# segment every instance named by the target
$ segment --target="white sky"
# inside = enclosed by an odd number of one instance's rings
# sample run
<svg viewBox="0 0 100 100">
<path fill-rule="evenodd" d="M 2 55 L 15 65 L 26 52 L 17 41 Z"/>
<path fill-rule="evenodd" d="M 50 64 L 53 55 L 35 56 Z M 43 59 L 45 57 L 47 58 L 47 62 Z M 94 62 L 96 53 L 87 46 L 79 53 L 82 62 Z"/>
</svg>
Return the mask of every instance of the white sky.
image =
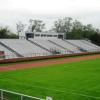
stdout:
<svg viewBox="0 0 100 100">
<path fill-rule="evenodd" d="M 71 17 L 75 19 L 77 19 L 81 21 L 85 24 L 91 23 L 92 24 L 96 27 L 100 28 L 100 0 L 0 0 L 0 26 L 3 25 L 10 26 L 10 30 L 11 28 L 14 32 L 16 28 L 16 22 L 21 21 L 27 24 L 29 19 L 31 18 L 36 19 L 42 19 L 46 24 L 48 30 L 51 26 L 52 26 L 54 21 L 59 18 L 65 17 Z"/>
</svg>

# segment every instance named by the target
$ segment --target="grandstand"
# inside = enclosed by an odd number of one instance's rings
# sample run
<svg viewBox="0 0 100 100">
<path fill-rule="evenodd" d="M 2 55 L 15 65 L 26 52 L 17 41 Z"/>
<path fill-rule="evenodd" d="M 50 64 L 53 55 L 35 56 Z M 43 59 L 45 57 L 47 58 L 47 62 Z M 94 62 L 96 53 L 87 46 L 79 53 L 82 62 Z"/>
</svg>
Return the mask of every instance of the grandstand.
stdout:
<svg viewBox="0 0 100 100">
<path fill-rule="evenodd" d="M 89 52 L 99 51 L 100 49 L 100 47 L 95 45 L 94 44 L 89 42 L 90 41 L 82 40 L 66 40 L 66 41 L 79 48 L 84 51 Z"/>
<path fill-rule="evenodd" d="M 58 44 L 67 50 L 68 50 L 73 53 L 79 53 L 83 51 L 79 51 L 81 50 L 75 46 L 71 45 L 72 44 L 68 43 L 64 40 L 58 39 L 54 40 L 51 40 L 52 42 Z"/>
<path fill-rule="evenodd" d="M 18 56 L 13 52 L 12 52 L 7 48 L 0 43 L 0 51 L 4 51 L 4 52 L 6 56 L 6 58 L 13 58 L 11 57 L 15 58 Z"/>
<path fill-rule="evenodd" d="M 17 54 L 21 55 L 17 57 L 24 57 L 35 56 L 33 55 L 38 54 L 42 55 L 43 53 L 47 53 L 48 55 L 51 54 L 47 51 L 33 44 L 26 40 L 20 39 L 1 39 L 0 42 L 5 45 L 9 48 L 10 48 L 15 52 L 17 52 Z"/>
<path fill-rule="evenodd" d="M 100 51 L 100 47 L 94 44 L 89 41 L 85 40 L 65 40 L 64 38 L 64 34 L 62 33 L 42 33 L 44 32 L 31 33 L 27 32 L 24 39 L 18 38 L 20 39 L 0 39 L 0 51 L 4 51 L 4 56 L 6 57 L 1 59 L 16 58 L 30 57 L 39 56 L 45 56 L 52 55 L 67 54 L 71 54 L 87 52 L 98 52 Z"/>
<path fill-rule="evenodd" d="M 38 44 L 47 49 L 51 52 L 55 51 L 54 50 L 58 51 L 58 52 L 63 54 L 64 53 L 70 53 L 70 51 L 66 51 L 68 50 L 57 45 L 50 42 L 50 40 L 36 40 L 30 39 L 31 41 Z"/>
</svg>

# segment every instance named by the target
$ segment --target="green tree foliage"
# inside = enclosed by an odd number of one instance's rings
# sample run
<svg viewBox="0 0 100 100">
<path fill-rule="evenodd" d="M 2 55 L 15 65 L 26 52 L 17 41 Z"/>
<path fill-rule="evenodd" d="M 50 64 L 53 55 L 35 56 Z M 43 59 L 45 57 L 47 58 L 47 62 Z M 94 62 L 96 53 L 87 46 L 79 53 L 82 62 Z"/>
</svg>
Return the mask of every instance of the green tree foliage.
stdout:
<svg viewBox="0 0 100 100">
<path fill-rule="evenodd" d="M 92 24 L 83 25 L 80 21 L 76 20 L 73 20 L 73 19 L 69 17 L 66 17 L 62 19 L 58 19 L 58 20 L 54 22 L 54 26 L 53 30 L 59 33 L 60 32 L 62 32 L 66 34 L 66 39 L 89 39 L 93 42 L 99 45 L 100 45 L 100 30 L 95 28 L 94 28 Z"/>
<path fill-rule="evenodd" d="M 9 31 L 7 27 L 5 28 L 0 27 L 0 38 L 7 38 L 8 34 Z"/>
<path fill-rule="evenodd" d="M 69 33 L 68 33 L 65 35 L 69 34 L 70 35 L 71 33 L 71 37 L 69 38 L 73 38 L 78 39 L 76 38 L 81 39 L 83 36 L 83 31 L 82 33 L 83 27 L 82 23 L 77 20 L 75 20 L 72 24 L 71 30 L 72 29 Z M 68 38 L 70 37 L 65 36 Z"/>
<path fill-rule="evenodd" d="M 90 40 L 94 43 L 98 45 L 100 45 L 100 34 L 96 33 L 90 36 Z"/>
<path fill-rule="evenodd" d="M 11 32 L 10 31 L 8 28 L 9 27 L 0 27 L 0 38 L 17 38 L 17 35 Z"/>
<path fill-rule="evenodd" d="M 66 33 L 67 33 L 71 31 L 72 24 L 71 20 L 72 22 L 72 18 L 68 17 L 66 17 L 62 19 L 58 19 L 58 20 L 54 22 L 54 26 L 53 30 L 59 33 L 63 33 L 61 32 Z"/>
<path fill-rule="evenodd" d="M 45 23 L 44 25 L 43 21 L 39 20 L 34 20 L 30 19 L 29 22 L 30 23 L 29 30 L 32 32 L 36 31 L 37 32 L 42 32 L 43 28 L 44 30 Z"/>
</svg>

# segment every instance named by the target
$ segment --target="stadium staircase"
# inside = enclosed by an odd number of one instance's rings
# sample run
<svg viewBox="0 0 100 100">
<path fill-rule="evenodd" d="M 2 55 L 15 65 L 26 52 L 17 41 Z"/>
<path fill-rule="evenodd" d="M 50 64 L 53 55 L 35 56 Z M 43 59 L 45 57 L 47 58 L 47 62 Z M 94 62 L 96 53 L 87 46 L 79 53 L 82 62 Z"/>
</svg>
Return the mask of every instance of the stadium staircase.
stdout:
<svg viewBox="0 0 100 100">
<path fill-rule="evenodd" d="M 55 41 L 47 40 L 50 42 L 53 44 L 54 44 L 64 49 L 69 51 L 70 53 L 74 53 L 74 52 L 66 48 L 65 48 L 62 46 L 54 42 Z"/>
<path fill-rule="evenodd" d="M 66 40 L 62 40 L 64 41 L 76 47 L 78 47 L 76 48 L 83 52 L 87 52 L 88 51 L 84 49 L 70 42 Z"/>
<path fill-rule="evenodd" d="M 29 42 L 45 50 L 51 53 L 53 52 L 51 51 L 39 44 L 35 42 L 28 39 Z"/>
<path fill-rule="evenodd" d="M 6 48 L 17 56 L 19 57 L 23 57 L 23 56 L 11 48 L 0 41 L 0 45 L 4 46 Z"/>
</svg>

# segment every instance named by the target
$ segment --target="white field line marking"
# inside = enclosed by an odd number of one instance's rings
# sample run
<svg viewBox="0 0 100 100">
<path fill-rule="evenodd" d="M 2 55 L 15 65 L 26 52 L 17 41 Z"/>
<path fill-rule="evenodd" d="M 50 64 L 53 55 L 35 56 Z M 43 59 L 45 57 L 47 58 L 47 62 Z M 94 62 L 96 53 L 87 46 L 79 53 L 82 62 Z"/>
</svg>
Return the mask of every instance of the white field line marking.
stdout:
<svg viewBox="0 0 100 100">
<path fill-rule="evenodd" d="M 98 85 L 93 87 L 87 90 L 89 90 L 89 91 L 97 88 L 100 87 L 100 85 Z"/>
<path fill-rule="evenodd" d="M 43 87 L 37 86 L 33 86 L 25 84 L 24 85 L 24 86 L 33 87 L 39 88 L 42 89 L 46 89 L 47 90 L 60 92 L 64 93 L 68 93 L 76 95 L 79 95 L 85 97 L 92 98 L 100 100 L 100 97 L 93 96 L 85 94 L 75 92 L 63 91 L 56 89 L 52 89 Z M 22 85 L 24 84 L 20 82 L 19 84 L 19 81 L 17 84 Z M 72 91 L 77 91 L 75 90 L 74 90 L 66 89 Z M 80 92 L 80 91 L 79 90 L 79 92 Z"/>
<path fill-rule="evenodd" d="M 33 86 L 21 83 L 22 82 L 18 82 L 17 84 L 26 86 L 30 87 L 34 87 L 42 89 L 46 89 L 47 90 L 60 92 L 64 93 L 68 93 L 82 96 L 91 98 L 98 99 L 100 100 L 100 97 L 93 96 L 86 94 L 80 93 L 76 93 L 79 92 L 83 92 L 85 91 L 80 91 L 68 89 L 66 90 L 70 90 L 68 91 L 63 91 L 56 89 L 52 89 L 38 86 L 34 85 L 36 86 Z M 74 92 L 69 92 L 69 91 L 76 91 Z M 7 81 L 6 79 L 5 81 Z"/>
<path fill-rule="evenodd" d="M 100 97 L 93 96 L 85 94 L 75 92 L 63 91 L 56 89 L 52 89 L 43 87 L 35 86 L 30 86 L 33 87 L 44 89 L 52 91 L 55 91 L 65 93 L 69 93 L 82 96 L 90 98 L 92 98 L 100 100 Z M 76 90 L 72 90 L 68 89 L 66 90 L 74 91 Z M 28 85 L 27 84 L 27 86 L 28 86 Z"/>
</svg>

